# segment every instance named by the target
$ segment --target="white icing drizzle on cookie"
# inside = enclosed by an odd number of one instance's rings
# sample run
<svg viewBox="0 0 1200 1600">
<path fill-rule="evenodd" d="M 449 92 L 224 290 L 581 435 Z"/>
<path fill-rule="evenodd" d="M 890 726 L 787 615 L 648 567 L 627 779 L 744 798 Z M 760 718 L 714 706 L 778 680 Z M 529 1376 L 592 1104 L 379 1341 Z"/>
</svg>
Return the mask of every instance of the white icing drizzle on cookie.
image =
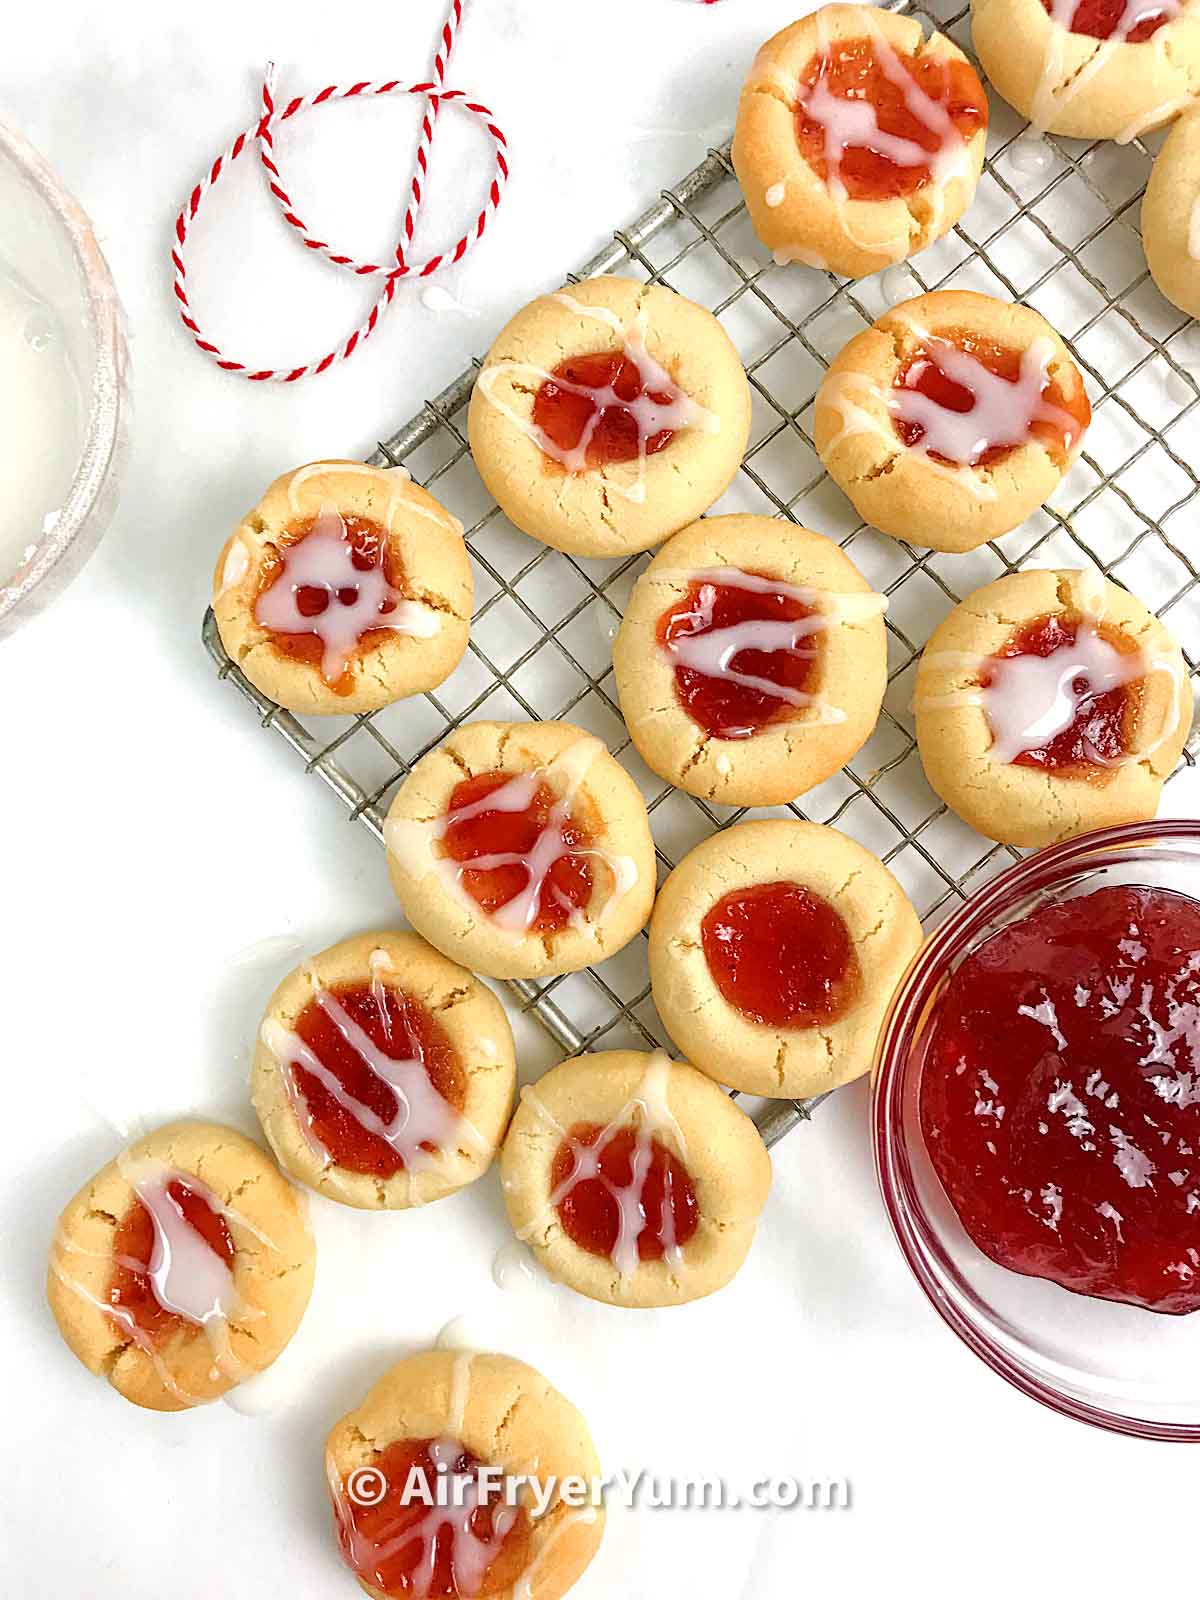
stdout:
<svg viewBox="0 0 1200 1600">
<path fill-rule="evenodd" d="M 1066 107 L 1108 66 L 1116 52 L 1143 21 L 1162 16 L 1167 20 L 1146 42 L 1158 53 L 1164 50 L 1162 35 L 1168 30 L 1169 23 L 1189 10 L 1190 0 L 1128 0 L 1113 33 L 1103 40 L 1087 34 L 1073 34 L 1071 26 L 1081 0 L 1050 0 L 1048 37 L 1040 77 L 1031 103 L 1030 121 L 1037 130 L 1048 129 L 1062 109 Z M 1122 132 L 1116 142 L 1125 143 L 1169 115 L 1169 105 L 1155 108 Z M 1072 38 L 1096 48 L 1077 71 L 1068 72 L 1067 55 Z M 1140 70 L 1131 64 L 1130 71 Z"/>
<path fill-rule="evenodd" d="M 511 1600 L 534 1600 L 537 1573 L 553 1547 L 572 1527 L 596 1523 L 598 1513 L 594 1507 L 584 1507 L 566 1511 L 558 1519 L 548 1535 L 541 1543 L 532 1561 L 517 1581 L 511 1592 Z"/>
<path fill-rule="evenodd" d="M 544 1207 L 532 1221 L 517 1231 L 520 1241 L 528 1241 L 554 1220 L 558 1205 L 583 1181 L 599 1181 L 618 1207 L 618 1232 L 610 1258 L 622 1280 L 632 1278 L 641 1263 L 637 1242 L 648 1221 L 643 1194 L 652 1165 L 655 1141 L 674 1145 L 673 1154 L 686 1164 L 688 1147 L 679 1124 L 669 1106 L 669 1087 L 673 1061 L 663 1052 L 655 1050 L 634 1093 L 590 1145 L 577 1141 L 555 1118 L 532 1086 L 524 1089 L 520 1098 L 568 1145 L 574 1162 L 571 1171 L 550 1193 Z M 617 1185 L 600 1169 L 600 1156 L 614 1137 L 631 1126 L 636 1130 L 631 1159 L 631 1181 L 626 1185 Z M 659 1222 L 666 1261 L 677 1272 L 683 1265 L 683 1248 L 676 1242 L 669 1170 Z"/>
<path fill-rule="evenodd" d="M 502 931 L 518 939 L 527 936 L 536 920 L 543 892 L 555 863 L 568 856 L 600 861 L 613 879 L 598 916 L 587 917 L 579 908 L 569 906 L 571 927 L 595 932 L 606 915 L 638 883 L 638 865 L 633 859 L 598 846 L 569 843 L 565 837 L 574 803 L 594 762 L 607 751 L 601 740 L 587 734 L 571 744 L 546 766 L 517 773 L 482 799 L 426 822 L 405 818 L 389 818 L 384 829 L 386 848 L 406 873 L 418 879 L 435 873 L 458 901 Z M 528 854 L 500 851 L 457 861 L 442 852 L 440 844 L 451 827 L 488 812 L 523 812 L 530 808 L 542 783 L 547 783 L 556 796 L 543 827 Z M 518 866 L 525 872 L 525 887 L 493 912 L 486 914 L 464 886 L 465 875 L 472 871 L 487 871 Z"/>
<path fill-rule="evenodd" d="M 990 680 L 943 694 L 918 695 L 914 709 L 949 710 L 972 707 L 981 709 L 993 738 L 987 756 L 996 764 L 1008 765 L 1027 752 L 1043 749 L 1073 726 L 1082 708 L 1105 693 L 1143 681 L 1158 672 L 1170 677 L 1171 691 L 1162 729 L 1154 740 L 1113 759 L 1087 745 L 1087 761 L 1102 767 L 1120 767 L 1153 754 L 1178 728 L 1182 670 L 1178 663 L 1142 649 L 1122 651 L 1100 633 L 1101 616 L 1087 611 L 1077 624 L 1074 641 L 1065 642 L 1047 656 L 1028 654 L 1005 656 L 953 651 L 933 652 L 922 665 Z"/>
<path fill-rule="evenodd" d="M 421 602 L 409 600 L 391 585 L 381 564 L 362 571 L 354 563 L 354 551 L 341 513 L 329 504 L 321 509 L 309 533 L 282 548 L 280 573 L 256 600 L 254 616 L 261 627 L 283 635 L 315 635 L 323 645 L 321 674 L 328 686 L 337 684 L 362 637 L 372 629 L 386 629 L 417 638 L 431 638 L 439 632 L 440 620 L 436 612 Z M 300 608 L 300 591 L 316 591 L 320 605 L 315 615 L 308 615 Z"/>
<path fill-rule="evenodd" d="M 574 315 L 599 322 L 616 335 L 620 353 L 636 368 L 642 392 L 632 400 L 622 399 L 611 386 L 597 388 L 574 383 L 530 362 L 500 361 L 484 366 L 476 385 L 487 400 L 544 453 L 574 475 L 599 470 L 607 486 L 636 503 L 644 503 L 648 441 L 665 430 L 677 433 L 692 429 L 716 435 L 721 429 L 721 417 L 691 398 L 648 350 L 649 315 L 645 305 L 639 307 L 631 328 L 607 307 L 588 305 L 562 290 L 549 297 Z M 495 393 L 497 382 L 506 375 L 554 385 L 562 391 L 589 399 L 594 408 L 574 449 L 562 449 L 531 417 L 521 414 Z M 624 462 L 594 468 L 588 465 L 588 450 L 606 408 L 622 409 L 633 417 L 638 430 L 638 450 L 635 482 L 628 485 L 609 475 L 612 468 L 626 467 Z M 665 402 L 653 398 L 654 394 L 668 397 Z"/>
<path fill-rule="evenodd" d="M 816 709 L 815 723 L 834 724 L 846 721 L 846 712 L 818 696 L 736 668 L 736 658 L 745 651 L 813 657 L 816 650 L 808 642 L 838 621 L 853 622 L 880 615 L 887 607 L 886 597 L 876 594 L 840 594 L 807 586 L 800 586 L 728 566 L 691 570 L 656 569 L 653 579 L 684 587 L 700 586 L 694 612 L 705 622 L 704 631 L 680 636 L 659 648 L 671 662 L 705 676 L 757 691 L 792 707 Z M 808 616 L 794 620 L 754 619 L 719 628 L 711 625 L 717 587 L 783 597 L 813 608 Z"/>
<path fill-rule="evenodd" d="M 393 1039 L 395 1018 L 388 1005 L 382 972 L 394 969 L 386 950 L 376 949 L 369 959 L 372 992 L 389 1048 L 380 1048 L 310 968 L 309 975 L 313 998 L 366 1071 L 389 1090 L 395 1103 L 392 1115 L 386 1120 L 348 1089 L 299 1035 L 274 1016 L 263 1021 L 260 1037 L 278 1066 L 295 1117 L 305 1138 L 327 1168 L 338 1164 L 315 1130 L 308 1104 L 292 1069 L 297 1066 L 314 1076 L 335 1102 L 365 1131 L 384 1141 L 401 1158 L 406 1172 L 416 1173 L 458 1158 L 461 1145 L 483 1156 L 491 1151 L 482 1134 L 441 1095 L 430 1077 L 420 1040 L 405 1024 L 402 1039 Z"/>
<path fill-rule="evenodd" d="M 301 516 L 303 512 L 298 491 L 314 478 L 333 476 L 337 477 L 347 474 L 360 476 L 380 482 L 394 481 L 388 485 L 394 501 L 399 486 L 412 480 L 408 469 L 401 466 L 386 468 L 375 467 L 364 463 L 340 462 L 314 462 L 295 470 L 290 476 L 287 489 L 289 506 L 294 516 Z M 390 526 L 391 502 L 386 524 Z"/>
<path fill-rule="evenodd" d="M 220 581 L 216 596 L 218 600 L 243 581 L 250 569 L 250 552 L 245 542 L 240 535 L 235 534 L 230 541 L 222 568 Z"/>
</svg>

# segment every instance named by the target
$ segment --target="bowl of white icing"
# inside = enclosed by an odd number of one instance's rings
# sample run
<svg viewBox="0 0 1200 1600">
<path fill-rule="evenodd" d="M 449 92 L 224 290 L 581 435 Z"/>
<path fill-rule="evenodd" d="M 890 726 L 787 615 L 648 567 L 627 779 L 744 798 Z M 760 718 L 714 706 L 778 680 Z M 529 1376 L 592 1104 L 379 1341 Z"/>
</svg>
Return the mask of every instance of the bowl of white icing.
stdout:
<svg viewBox="0 0 1200 1600">
<path fill-rule="evenodd" d="M 8 633 L 59 594 L 93 552 L 115 508 L 124 458 L 130 407 L 122 315 L 112 278 L 87 217 L 34 149 L 20 135 L 0 124 L 0 446 L 5 464 L 4 494 L 0 498 L 0 636 Z"/>
</svg>

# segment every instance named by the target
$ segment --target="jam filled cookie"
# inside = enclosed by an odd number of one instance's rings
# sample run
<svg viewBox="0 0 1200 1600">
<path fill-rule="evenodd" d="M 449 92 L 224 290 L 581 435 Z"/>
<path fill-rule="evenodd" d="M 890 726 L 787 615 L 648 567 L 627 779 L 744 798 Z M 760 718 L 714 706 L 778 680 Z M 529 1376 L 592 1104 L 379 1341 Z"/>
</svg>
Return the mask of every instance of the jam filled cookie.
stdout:
<svg viewBox="0 0 1200 1600">
<path fill-rule="evenodd" d="M 86 1183 L 62 1213 L 49 1255 L 48 1300 L 63 1338 L 79 1360 L 132 1403 L 158 1411 L 176 1411 L 214 1400 L 271 1364 L 289 1342 L 308 1304 L 316 1258 L 304 1200 L 257 1145 L 227 1126 L 187 1121 L 166 1125 L 136 1142 Z"/>
<path fill-rule="evenodd" d="M 670 1036 L 696 1066 L 729 1087 L 773 1097 L 806 1097 L 838 1086 L 868 1072 L 886 1007 L 923 937 L 917 915 L 894 876 L 870 852 L 836 829 L 789 819 L 741 823 L 706 838 L 679 863 L 660 890 L 650 928 L 649 955 L 654 1002 Z"/>
<path fill-rule="evenodd" d="M 489 1166 L 509 1119 L 516 1078 L 512 1033 L 500 1001 L 471 974 L 410 933 L 380 932 L 357 935 L 323 951 L 285 978 L 272 997 L 261 1028 L 252 1073 L 253 1101 L 269 1143 L 286 1172 L 329 1197 L 357 1207 L 398 1209 L 438 1199 L 479 1177 Z"/>
<path fill-rule="evenodd" d="M 1017 527 L 1051 494 L 1076 457 L 1092 413 L 1083 380 L 1060 337 L 1035 310 L 968 291 L 940 291 L 901 304 L 849 342 L 831 365 L 815 400 L 814 441 L 823 464 L 866 523 L 909 543 L 944 551 L 966 552 Z"/>
<path fill-rule="evenodd" d="M 919 752 L 930 784 L 946 804 L 982 835 L 1010 845 L 1037 847 L 1102 827 L 1153 818 L 1163 783 L 1180 757 L 1191 723 L 1192 689 L 1180 649 L 1165 627 L 1136 598 L 1096 573 L 1042 570 L 1010 574 L 975 591 L 949 614 L 931 636 L 918 667 L 914 703 Z"/>
<path fill-rule="evenodd" d="M 577 1410 L 534 1369 L 503 1355 L 433 1350 L 399 1362 L 378 1381 L 359 1406 L 336 1423 L 326 1442 L 326 1468 L 339 1551 L 364 1592 L 376 1600 L 557 1600 L 578 1580 L 599 1547 L 605 1517 L 595 1489 L 601 1471 L 586 1423 Z"/>
<path fill-rule="evenodd" d="M 637 751 L 654 772 L 687 792 L 731 806 L 786 803 L 829 777 L 862 747 L 877 722 L 886 684 L 885 599 L 872 591 L 848 557 L 827 538 L 774 518 L 740 515 L 702 519 L 670 540 L 638 580 L 614 645 L 613 660 L 622 710 Z"/>
<path fill-rule="evenodd" d="M 1200 107 L 1181 116 L 1173 126 L 1154 163 L 1141 208 L 1141 228 L 1147 263 L 1159 291 L 1188 316 L 1200 317 Z"/>
<path fill-rule="evenodd" d="M 464 725 L 416 764 L 395 795 L 384 829 L 392 883 L 410 922 L 434 947 L 492 978 L 532 978 L 576 970 L 614 954 L 641 930 L 649 915 L 655 888 L 655 856 L 644 803 L 633 781 L 600 740 L 565 722 L 516 724 L 483 722 Z"/>
<path fill-rule="evenodd" d="M 1040 130 L 1073 138 L 1130 140 L 1163 124 L 1194 100 L 1200 69 L 1200 20 L 1196 0 L 972 0 L 972 39 L 983 70 L 997 92 Z"/>
<path fill-rule="evenodd" d="M 541 297 L 520 311 L 499 335 L 482 366 L 469 407 L 469 439 L 478 471 L 505 514 L 524 532 L 566 552 L 592 557 L 614 557 L 652 547 L 704 512 L 729 487 L 749 439 L 750 391 L 738 354 L 719 322 L 709 312 L 665 287 L 600 276 Z"/>
<path fill-rule="evenodd" d="M 732 157 L 755 231 L 780 264 L 793 260 L 852 278 L 862 278 L 925 248 L 956 224 L 973 197 L 984 159 L 988 116 L 986 95 L 977 75 L 958 47 L 940 32 L 926 40 L 916 19 L 865 6 L 829 4 L 778 33 L 759 50 L 740 96 Z"/>
<path fill-rule="evenodd" d="M 472 606 L 472 578 L 460 523 L 400 468 L 383 469 L 347 461 L 316 462 L 279 477 L 226 543 L 215 570 L 213 609 L 225 650 L 255 687 L 282 706 L 302 713 L 339 714 L 366 712 L 438 685 L 452 672 L 466 649 Z"/>
<path fill-rule="evenodd" d="M 681 1304 L 713 1292 L 732 1280 L 748 1253 L 771 1180 L 771 1160 L 753 1123 L 706 1075 L 659 1052 L 614 1051 L 585 1055 L 562 1063 L 523 1092 L 502 1152 L 501 1169 L 506 1205 L 517 1236 L 529 1244 L 549 1275 L 590 1298 L 620 1306 L 641 1307 Z"/>
</svg>

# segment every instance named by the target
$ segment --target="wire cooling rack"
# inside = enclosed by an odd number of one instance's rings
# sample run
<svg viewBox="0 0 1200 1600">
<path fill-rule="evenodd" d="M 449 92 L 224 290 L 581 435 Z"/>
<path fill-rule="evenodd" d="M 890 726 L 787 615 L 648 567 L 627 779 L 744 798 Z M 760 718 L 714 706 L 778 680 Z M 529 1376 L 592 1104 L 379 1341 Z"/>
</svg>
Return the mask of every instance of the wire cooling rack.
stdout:
<svg viewBox="0 0 1200 1600">
<path fill-rule="evenodd" d="M 665 284 L 714 311 L 740 351 L 753 391 L 753 426 L 742 470 L 713 512 L 755 512 L 786 517 L 835 538 L 888 601 L 889 686 L 879 726 L 851 765 L 791 806 L 766 812 L 840 825 L 889 864 L 930 926 L 1017 854 L 973 833 L 938 801 L 922 775 L 909 710 L 915 661 L 928 634 L 958 600 L 982 583 L 1022 566 L 1095 566 L 1136 593 L 1179 637 L 1193 675 L 1200 655 L 1199 576 L 1184 523 L 1199 512 L 1197 473 L 1200 338 L 1150 282 L 1137 230 L 1138 207 L 1153 155 L 1149 145 L 1021 139 L 1026 124 L 993 96 L 988 159 L 975 201 L 959 226 L 909 264 L 851 285 L 802 266 L 775 267 L 752 233 L 725 146 L 710 156 L 571 277 L 613 272 Z M 1086 377 L 1095 414 L 1083 454 L 1048 506 L 1007 537 L 965 556 L 920 551 L 868 529 L 824 473 L 812 446 L 812 403 L 824 369 L 847 340 L 900 299 L 944 287 L 972 289 L 1033 305 L 1063 334 Z M 221 673 L 378 839 L 395 788 L 417 759 L 462 723 L 477 719 L 567 719 L 600 736 L 631 771 L 646 798 L 662 874 L 705 835 L 747 814 L 688 796 L 653 776 L 637 757 L 621 719 L 611 669 L 611 641 L 631 588 L 650 557 L 598 562 L 557 553 L 517 532 L 486 493 L 468 454 L 464 416 L 479 364 L 473 365 L 380 446 L 371 462 L 405 466 L 465 523 L 478 599 L 465 660 L 436 692 L 359 717 L 303 719 L 281 709 L 249 683 L 223 650 L 210 610 L 203 639 Z M 669 1043 L 650 997 L 644 937 L 597 969 L 510 987 L 566 1051 Z M 935 1 L 911 10 L 970 50 L 968 11 Z M 759 1114 L 769 1142 L 807 1116 L 815 1101 L 778 1101 Z"/>
</svg>

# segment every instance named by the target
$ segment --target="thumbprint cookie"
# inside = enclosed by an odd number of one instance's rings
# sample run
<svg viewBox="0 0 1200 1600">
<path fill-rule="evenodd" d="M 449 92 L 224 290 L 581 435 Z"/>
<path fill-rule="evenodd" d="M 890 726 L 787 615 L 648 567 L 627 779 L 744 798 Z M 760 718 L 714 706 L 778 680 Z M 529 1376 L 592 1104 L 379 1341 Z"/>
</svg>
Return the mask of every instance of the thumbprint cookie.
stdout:
<svg viewBox="0 0 1200 1600">
<path fill-rule="evenodd" d="M 1174 124 L 1154 163 L 1141 207 L 1141 228 L 1147 263 L 1159 291 L 1189 317 L 1200 316 L 1200 107 L 1181 116 Z"/>
<path fill-rule="evenodd" d="M 926 39 L 917 19 L 866 6 L 835 4 L 823 7 L 778 32 L 757 53 L 739 101 L 732 157 L 755 231 L 780 264 L 795 261 L 852 278 L 861 278 L 917 253 L 949 231 L 971 203 L 983 166 L 988 118 L 987 97 L 978 76 L 957 45 L 939 32 Z"/>
<path fill-rule="evenodd" d="M 469 437 L 476 468 L 503 511 L 520 530 L 562 551 L 589 557 L 616 557 L 654 546 L 704 512 L 729 486 L 743 457 L 750 425 L 750 390 L 738 353 L 713 314 L 665 287 L 604 275 L 543 295 L 516 314 L 492 345 L 477 379 L 469 410 Z"/>
<path fill-rule="evenodd" d="M 972 0 L 972 40 L 983 70 L 997 92 L 1038 129 L 1072 138 L 1129 141 L 1165 123 L 1194 100 L 1200 69 L 1200 13 L 1195 0 Z"/>
<path fill-rule="evenodd" d="M 671 1038 L 697 1067 L 731 1088 L 777 1097 L 808 1097 L 839 1086 L 869 1071 L 886 1007 L 922 940 L 918 917 L 898 882 L 879 860 L 855 841 L 830 826 L 776 819 L 741 823 L 708 837 L 684 857 L 660 890 L 650 928 L 649 957 L 654 1002 Z"/>
<path fill-rule="evenodd" d="M 346 460 L 311 463 L 276 479 L 226 543 L 215 569 L 213 610 L 224 647 L 248 680 L 268 698 L 293 711 L 330 715 L 367 712 L 438 685 L 452 672 L 466 649 L 472 606 L 472 576 L 460 523 L 401 468 L 383 469 Z"/>
<path fill-rule="evenodd" d="M 84 1185 L 60 1216 L 49 1257 L 48 1301 L 64 1340 L 81 1362 L 129 1401 L 152 1410 L 177 1411 L 214 1400 L 272 1364 L 290 1340 L 306 1308 L 314 1279 L 315 1251 L 303 1196 L 283 1176 L 262 1149 L 232 1128 L 185 1120 L 165 1126 L 135 1142 Z"/>
<path fill-rule="evenodd" d="M 644 802 L 634 782 L 597 738 L 563 722 L 517 723 L 480 722 L 462 726 L 417 762 L 395 795 L 384 829 L 392 883 L 411 924 L 438 950 L 493 978 L 533 978 L 577 970 L 614 954 L 641 930 L 649 916 L 655 889 L 655 856 Z"/>
<path fill-rule="evenodd" d="M 398 1209 L 439 1199 L 479 1177 L 490 1164 L 508 1121 L 516 1079 L 512 1033 L 500 1001 L 470 973 L 411 934 L 385 931 L 354 936 L 318 954 L 286 977 L 272 996 L 260 1031 L 252 1072 L 253 1100 L 266 1136 L 280 1164 L 293 1177 L 335 1200 L 363 1208 Z"/>
<path fill-rule="evenodd" d="M 340 1556 L 372 1600 L 557 1600 L 574 1585 L 597 1551 L 605 1516 L 598 1488 L 600 1468 L 587 1426 L 579 1412 L 534 1369 L 504 1355 L 432 1350 L 404 1359 L 382 1376 L 359 1405 L 333 1426 L 326 1443 L 326 1471 Z"/>
<path fill-rule="evenodd" d="M 747 1256 L 771 1181 L 771 1160 L 754 1124 L 709 1077 L 661 1052 L 616 1051 L 585 1055 L 564 1062 L 524 1089 L 502 1152 L 501 1169 L 505 1200 L 513 1227 L 551 1277 L 593 1299 L 622 1307 L 677 1305 L 710 1294 L 731 1281 Z"/>
<path fill-rule="evenodd" d="M 900 540 L 942 551 L 965 552 L 1014 529 L 1047 499 L 1077 456 L 1092 413 L 1083 380 L 1060 337 L 1037 311 L 969 291 L 939 291 L 902 303 L 849 342 L 831 365 L 815 400 L 814 441 L 823 464 L 865 522 Z"/>
<path fill-rule="evenodd" d="M 928 780 L 942 800 L 977 831 L 994 840 L 1018 846 L 1041 846 L 1098 828 L 1153 818 L 1163 783 L 1180 757 L 1191 723 L 1192 689 L 1181 650 L 1166 628 L 1135 597 L 1095 572 L 1033 570 L 1007 575 L 975 591 L 951 611 L 931 636 L 919 662 L 914 700 L 918 747 Z"/>
<path fill-rule="evenodd" d="M 862 747 L 877 722 L 886 685 L 885 598 L 872 592 L 848 556 L 829 540 L 794 524 L 762 516 L 734 515 L 703 519 L 673 537 L 637 581 L 614 645 L 613 658 L 622 711 L 634 744 L 652 771 L 690 793 L 727 805 L 771 805 L 788 802 L 827 779 Z"/>
</svg>

